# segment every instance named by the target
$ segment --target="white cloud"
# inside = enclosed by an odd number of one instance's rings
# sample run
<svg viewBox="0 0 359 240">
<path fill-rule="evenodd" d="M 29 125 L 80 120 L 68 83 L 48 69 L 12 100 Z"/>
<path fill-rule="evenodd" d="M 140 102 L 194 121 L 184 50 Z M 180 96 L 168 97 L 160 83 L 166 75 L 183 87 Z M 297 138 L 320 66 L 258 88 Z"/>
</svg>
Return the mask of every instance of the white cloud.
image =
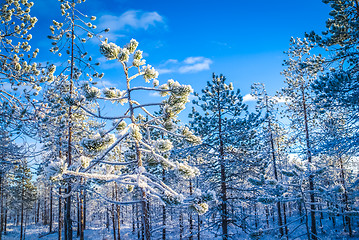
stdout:
<svg viewBox="0 0 359 240">
<path fill-rule="evenodd" d="M 171 64 L 172 63 L 176 63 L 174 64 L 178 63 L 178 60 L 177 59 L 168 59 L 163 65 Z"/>
<path fill-rule="evenodd" d="M 108 87 L 113 87 L 117 84 L 115 84 L 107 80 L 105 80 L 102 79 L 97 81 L 99 83 L 96 85 L 103 87 L 103 88 Z"/>
<path fill-rule="evenodd" d="M 203 57 L 190 57 L 186 58 L 183 62 L 187 64 L 194 64 L 194 63 L 202 61 Z"/>
<path fill-rule="evenodd" d="M 256 100 L 258 99 L 254 98 L 256 97 L 250 94 L 246 94 L 243 98 L 243 102 L 257 101 Z"/>
<path fill-rule="evenodd" d="M 163 64 L 158 67 L 157 70 L 160 74 L 173 73 L 171 72 L 184 73 L 197 72 L 201 71 L 208 70 L 210 69 L 210 65 L 214 62 L 208 58 L 202 57 L 204 56 L 200 56 L 198 57 L 189 57 L 185 59 L 181 62 L 175 59 L 170 59 L 168 60 Z"/>
<path fill-rule="evenodd" d="M 160 96 L 159 92 L 151 92 L 148 94 L 152 97 L 160 97 L 161 95 Z"/>
<path fill-rule="evenodd" d="M 139 10 L 129 10 L 119 16 L 109 15 L 104 15 L 99 18 L 100 23 L 98 28 L 103 29 L 109 28 L 110 30 L 109 34 L 112 38 L 116 37 L 118 38 L 124 35 L 118 33 L 128 30 L 138 29 L 142 29 L 147 30 L 151 26 L 156 26 L 160 25 L 165 26 L 164 18 L 156 12 L 146 12 Z"/>
<path fill-rule="evenodd" d="M 256 97 L 250 94 L 245 94 L 247 95 L 243 96 L 243 101 L 246 102 L 257 101 Z M 281 98 L 275 96 L 274 97 L 270 97 L 278 103 L 284 103 L 289 101 L 289 100 L 283 97 L 279 97 Z"/>
<path fill-rule="evenodd" d="M 155 70 L 157 70 L 159 74 L 165 74 L 175 72 L 171 69 L 167 69 L 163 68 L 165 69 L 159 68 L 157 69 Z"/>
</svg>

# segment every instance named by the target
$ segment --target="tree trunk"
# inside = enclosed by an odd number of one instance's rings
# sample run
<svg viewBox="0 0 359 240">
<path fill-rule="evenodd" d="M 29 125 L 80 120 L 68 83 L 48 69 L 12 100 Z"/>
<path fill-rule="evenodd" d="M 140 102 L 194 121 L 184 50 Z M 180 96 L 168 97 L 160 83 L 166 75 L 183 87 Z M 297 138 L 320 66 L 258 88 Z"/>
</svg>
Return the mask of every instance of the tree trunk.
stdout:
<svg viewBox="0 0 359 240">
<path fill-rule="evenodd" d="M 36 218 L 35 222 L 38 223 L 40 219 L 40 195 L 37 202 L 36 214 Z"/>
<path fill-rule="evenodd" d="M 136 220 L 137 234 L 138 240 L 139 240 L 142 234 L 141 235 L 142 229 L 140 229 L 140 225 L 139 214 L 138 204 L 136 204 Z"/>
<path fill-rule="evenodd" d="M 7 233 L 7 223 L 8 211 L 7 200 L 5 203 L 5 210 L 4 221 L 4 225 L 3 230 L 5 236 Z"/>
<path fill-rule="evenodd" d="M 85 221 L 85 211 L 84 213 L 85 208 L 84 204 L 85 198 L 84 190 L 82 189 L 81 188 L 80 195 L 80 240 L 84 240 Z M 83 184 L 83 180 L 82 178 L 82 182 Z"/>
<path fill-rule="evenodd" d="M 23 240 L 24 228 L 24 201 L 24 187 L 22 187 L 21 194 L 21 218 L 20 223 L 21 221 L 20 226 L 20 240 Z"/>
<path fill-rule="evenodd" d="M 182 240 L 183 238 L 184 227 L 183 224 L 183 215 L 182 208 L 180 209 L 179 222 L 180 234 L 179 239 Z"/>
<path fill-rule="evenodd" d="M 315 209 L 316 211 L 315 204 L 314 181 L 314 176 L 311 172 L 309 176 L 309 181 L 310 201 L 310 205 L 311 225 L 311 237 L 313 240 L 317 240 L 317 233 L 316 220 Z M 304 122 L 305 132 L 306 147 L 307 153 L 307 158 L 309 163 L 312 163 L 311 142 L 310 144 L 309 130 L 307 112 L 306 100 L 305 96 L 304 87 L 302 84 L 301 88 L 303 105 Z"/>
<path fill-rule="evenodd" d="M 219 89 L 217 93 L 218 99 L 218 124 L 219 144 L 220 144 L 219 149 L 220 170 L 221 172 L 221 201 L 222 199 L 221 206 L 221 210 L 222 232 L 222 239 L 224 240 L 228 240 L 228 236 L 227 207 L 227 194 L 226 175 L 226 171 L 224 155 L 224 145 L 222 133 L 222 108 L 219 100 L 220 98 L 220 91 Z"/>
<path fill-rule="evenodd" d="M 164 204 L 162 207 L 162 223 L 163 227 L 162 232 L 162 240 L 166 240 L 166 207 Z M 165 170 L 166 169 L 162 168 L 162 181 L 165 182 Z"/>
<path fill-rule="evenodd" d="M 193 212 L 189 211 L 189 234 L 190 232 L 189 240 L 193 240 L 193 224 L 192 213 Z M 193 181 L 189 180 L 189 184 L 190 196 L 192 196 L 193 192 L 192 182 Z"/>
<path fill-rule="evenodd" d="M 136 228 L 135 213 L 135 208 L 134 204 L 131 205 L 132 211 L 132 232 L 134 235 Z"/>
<path fill-rule="evenodd" d="M 49 228 L 49 232 L 51 233 L 53 229 L 52 230 L 53 226 L 53 195 L 52 190 L 53 192 L 53 188 L 51 185 L 50 190 L 50 217 Z"/>
<path fill-rule="evenodd" d="M 80 200 L 79 193 L 77 193 L 77 237 L 81 236 L 80 235 L 81 228 L 80 225 L 81 221 L 80 212 Z"/>
<path fill-rule="evenodd" d="M 120 205 L 118 205 L 116 206 L 117 220 L 117 240 L 121 240 L 121 236 L 120 232 L 121 228 L 121 224 L 120 219 L 121 221 L 120 212 Z M 118 190 L 117 182 L 116 184 L 115 182 L 115 187 L 116 201 L 119 201 Z"/>
<path fill-rule="evenodd" d="M 112 219 L 113 233 L 113 239 L 116 240 L 117 240 L 116 235 L 116 221 L 115 212 L 115 208 L 114 204 L 112 204 L 111 215 L 112 215 Z M 112 199 L 116 198 L 115 197 L 115 191 L 113 186 L 112 191 Z"/>
<path fill-rule="evenodd" d="M 345 176 L 344 169 L 343 161 L 341 157 L 339 157 L 341 173 L 340 172 L 341 180 L 342 184 L 344 188 L 344 206 L 345 204 L 344 212 L 345 220 L 347 227 L 348 225 L 348 231 L 351 238 L 353 234 L 352 233 L 351 219 L 346 213 L 345 215 L 345 211 L 349 211 L 350 209 L 348 201 L 348 194 L 346 186 Z"/>
<path fill-rule="evenodd" d="M 268 97 L 267 94 L 265 99 L 266 103 L 266 108 L 268 119 L 268 127 L 270 140 L 271 150 L 272 159 L 273 165 L 273 170 L 275 179 L 278 183 L 278 176 L 276 158 L 275 149 L 273 136 L 272 129 L 270 114 L 269 107 Z M 278 220 L 278 224 L 280 235 L 281 237 L 284 234 L 282 224 L 283 226 L 281 210 L 281 204 L 279 200 L 276 204 L 277 206 Z"/>
<path fill-rule="evenodd" d="M 197 223 L 198 221 L 197 228 L 197 240 L 200 240 L 201 238 L 200 232 L 201 230 L 201 219 L 199 213 L 197 216 Z"/>
<path fill-rule="evenodd" d="M 66 194 L 68 194 L 67 198 L 65 200 L 65 210 L 64 214 L 65 232 L 65 240 L 72 240 L 72 234 L 73 236 L 71 213 L 71 197 L 70 192 L 71 194 L 71 189 L 70 182 L 66 190 Z"/>
<path fill-rule="evenodd" d="M 283 203 L 283 211 L 284 221 L 285 229 L 285 233 L 288 239 L 288 229 L 287 220 L 286 207 L 286 203 Z"/>
<path fill-rule="evenodd" d="M 65 202 L 65 221 L 64 219 L 65 225 L 65 240 L 72 240 L 72 230 L 71 207 L 71 180 L 68 180 L 67 183 L 68 184 L 67 189 L 67 193 L 68 195 Z M 74 44 L 75 34 L 75 16 L 74 3 L 72 6 L 72 12 L 71 16 L 72 20 L 71 29 L 71 56 L 70 65 L 71 63 L 70 70 L 70 87 L 69 91 L 70 93 L 70 97 L 72 97 L 73 93 L 74 84 L 73 80 L 74 76 L 74 70 L 75 66 L 74 59 L 74 50 L 75 42 Z M 69 168 L 72 163 L 72 112 L 72 108 L 73 107 L 69 106 L 68 111 L 68 131 L 67 162 Z M 74 2 L 74 0 L 71 1 Z"/>
<path fill-rule="evenodd" d="M 2 240 L 3 226 L 3 177 L 1 172 L 0 175 L 0 209 L 1 207 L 0 212 L 1 216 L 0 217 L 0 240 Z"/>
<path fill-rule="evenodd" d="M 62 238 L 62 206 L 61 191 L 61 187 L 59 187 L 59 191 L 58 206 L 58 240 L 61 240 Z"/>
<path fill-rule="evenodd" d="M 87 202 L 86 193 L 86 189 L 84 189 L 83 192 L 83 208 L 84 206 L 83 211 L 83 230 L 87 229 L 86 228 L 86 216 Z"/>
</svg>

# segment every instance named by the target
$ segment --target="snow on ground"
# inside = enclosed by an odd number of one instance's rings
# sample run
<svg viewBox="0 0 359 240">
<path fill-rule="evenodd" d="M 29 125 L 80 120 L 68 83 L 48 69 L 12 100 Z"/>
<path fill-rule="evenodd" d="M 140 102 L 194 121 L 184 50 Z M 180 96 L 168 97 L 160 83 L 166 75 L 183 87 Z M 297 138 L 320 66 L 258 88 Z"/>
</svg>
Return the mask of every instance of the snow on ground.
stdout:
<svg viewBox="0 0 359 240">
<path fill-rule="evenodd" d="M 26 226 L 26 231 L 24 240 L 58 240 L 58 233 L 56 232 L 49 234 L 49 227 L 39 224 L 33 225 Z M 113 240 L 112 228 L 108 229 L 100 224 L 96 224 L 85 230 L 85 240 Z M 354 232 L 354 236 L 350 238 L 347 233 L 333 229 L 327 229 L 324 233 L 319 230 L 319 235 L 322 240 L 359 240 L 359 233 Z M 131 225 L 127 225 L 121 224 L 121 240 L 137 240 L 137 234 L 133 234 L 132 231 Z M 7 234 L 3 236 L 3 240 L 11 240 L 20 239 L 19 233 L 20 231 L 20 226 L 8 225 Z M 206 231 L 201 233 L 201 240 L 222 240 L 221 236 Z M 242 232 L 237 232 L 231 231 L 235 236 L 232 237 L 233 240 L 249 240 L 249 236 Z M 179 240 L 179 233 L 173 234 L 174 229 L 168 230 L 173 232 L 167 233 L 167 240 Z M 160 240 L 162 231 L 160 229 L 154 230 L 152 240 Z M 295 236 L 305 234 L 298 238 L 294 238 L 297 240 L 307 239 L 304 229 L 300 229 Z M 258 239 L 265 240 L 272 240 L 279 239 L 278 237 L 271 235 L 265 235 Z M 189 235 L 189 231 L 185 231 L 183 235 L 183 239 L 188 239 Z M 74 240 L 78 239 L 76 229 L 74 226 L 74 233 L 73 238 Z M 193 239 L 197 239 L 197 235 L 195 235 Z"/>
<path fill-rule="evenodd" d="M 53 231 L 50 235 L 48 226 L 38 225 L 30 225 L 26 227 L 25 240 L 39 240 L 37 239 L 46 240 L 58 240 L 58 233 Z M 89 229 L 86 229 L 84 234 L 86 240 L 112 240 L 113 238 L 112 231 L 108 231 L 106 228 L 99 228 L 93 227 Z M 20 231 L 20 226 L 9 226 L 8 229 L 7 235 L 4 235 L 3 238 L 5 240 L 9 240 L 20 239 L 19 233 Z M 121 239 L 128 240 L 137 239 L 137 236 L 132 235 L 131 229 L 127 226 L 123 226 L 121 230 Z M 73 235 L 75 240 L 80 238 L 76 236 L 76 231 L 75 229 Z"/>
</svg>

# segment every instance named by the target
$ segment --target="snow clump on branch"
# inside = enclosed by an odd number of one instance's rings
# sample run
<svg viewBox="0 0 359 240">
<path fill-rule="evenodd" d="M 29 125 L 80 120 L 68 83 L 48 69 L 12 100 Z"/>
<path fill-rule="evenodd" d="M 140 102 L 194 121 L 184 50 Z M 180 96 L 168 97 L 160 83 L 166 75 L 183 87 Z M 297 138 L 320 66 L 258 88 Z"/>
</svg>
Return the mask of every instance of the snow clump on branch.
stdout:
<svg viewBox="0 0 359 240">
<path fill-rule="evenodd" d="M 85 151 L 86 154 L 91 155 L 98 153 L 102 151 L 108 147 L 108 145 L 112 144 L 115 140 L 116 139 L 114 135 L 112 134 L 108 134 L 104 136 L 99 135 L 101 134 L 96 134 L 93 138 L 89 139 L 86 138 L 82 140 L 82 146 L 84 147 Z"/>
</svg>

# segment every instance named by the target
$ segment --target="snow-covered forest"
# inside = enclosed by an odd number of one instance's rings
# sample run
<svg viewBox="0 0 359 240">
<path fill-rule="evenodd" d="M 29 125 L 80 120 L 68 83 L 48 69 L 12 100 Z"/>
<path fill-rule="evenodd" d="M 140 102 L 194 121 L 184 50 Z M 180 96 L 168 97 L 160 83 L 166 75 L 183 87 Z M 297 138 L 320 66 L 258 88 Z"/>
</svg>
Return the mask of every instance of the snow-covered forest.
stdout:
<svg viewBox="0 0 359 240">
<path fill-rule="evenodd" d="M 111 39 L 110 28 L 99 29 L 101 23 L 95 16 L 87 15 L 85 0 L 58 0 L 58 9 L 51 9 L 56 18 L 48 28 L 48 32 L 37 31 L 38 19 L 31 10 L 35 3 L 27 0 L 1 0 L 0 11 L 0 157 L 0 239 L 57 239 L 61 240 L 84 239 L 142 240 L 159 239 L 197 240 L 220 239 L 359 239 L 359 26 L 359 0 L 323 0 L 331 9 L 330 16 L 321 32 L 308 31 L 302 36 L 293 36 L 283 57 L 283 87 L 274 94 L 269 94 L 264 83 L 253 83 L 251 97 L 256 101 L 252 105 L 245 101 L 240 90 L 224 74 L 216 73 L 208 76 L 207 86 L 198 90 L 172 79 L 164 82 L 158 80 L 159 74 L 151 64 L 136 37 L 127 42 L 117 39 Z M 100 68 L 99 56 L 110 64 L 117 64 L 116 72 L 121 86 L 102 87 L 98 84 L 106 75 L 106 68 Z M 37 35 L 48 43 L 49 49 L 33 49 L 31 39 Z M 38 60 L 38 55 L 49 50 L 53 53 L 51 59 Z"/>
</svg>

